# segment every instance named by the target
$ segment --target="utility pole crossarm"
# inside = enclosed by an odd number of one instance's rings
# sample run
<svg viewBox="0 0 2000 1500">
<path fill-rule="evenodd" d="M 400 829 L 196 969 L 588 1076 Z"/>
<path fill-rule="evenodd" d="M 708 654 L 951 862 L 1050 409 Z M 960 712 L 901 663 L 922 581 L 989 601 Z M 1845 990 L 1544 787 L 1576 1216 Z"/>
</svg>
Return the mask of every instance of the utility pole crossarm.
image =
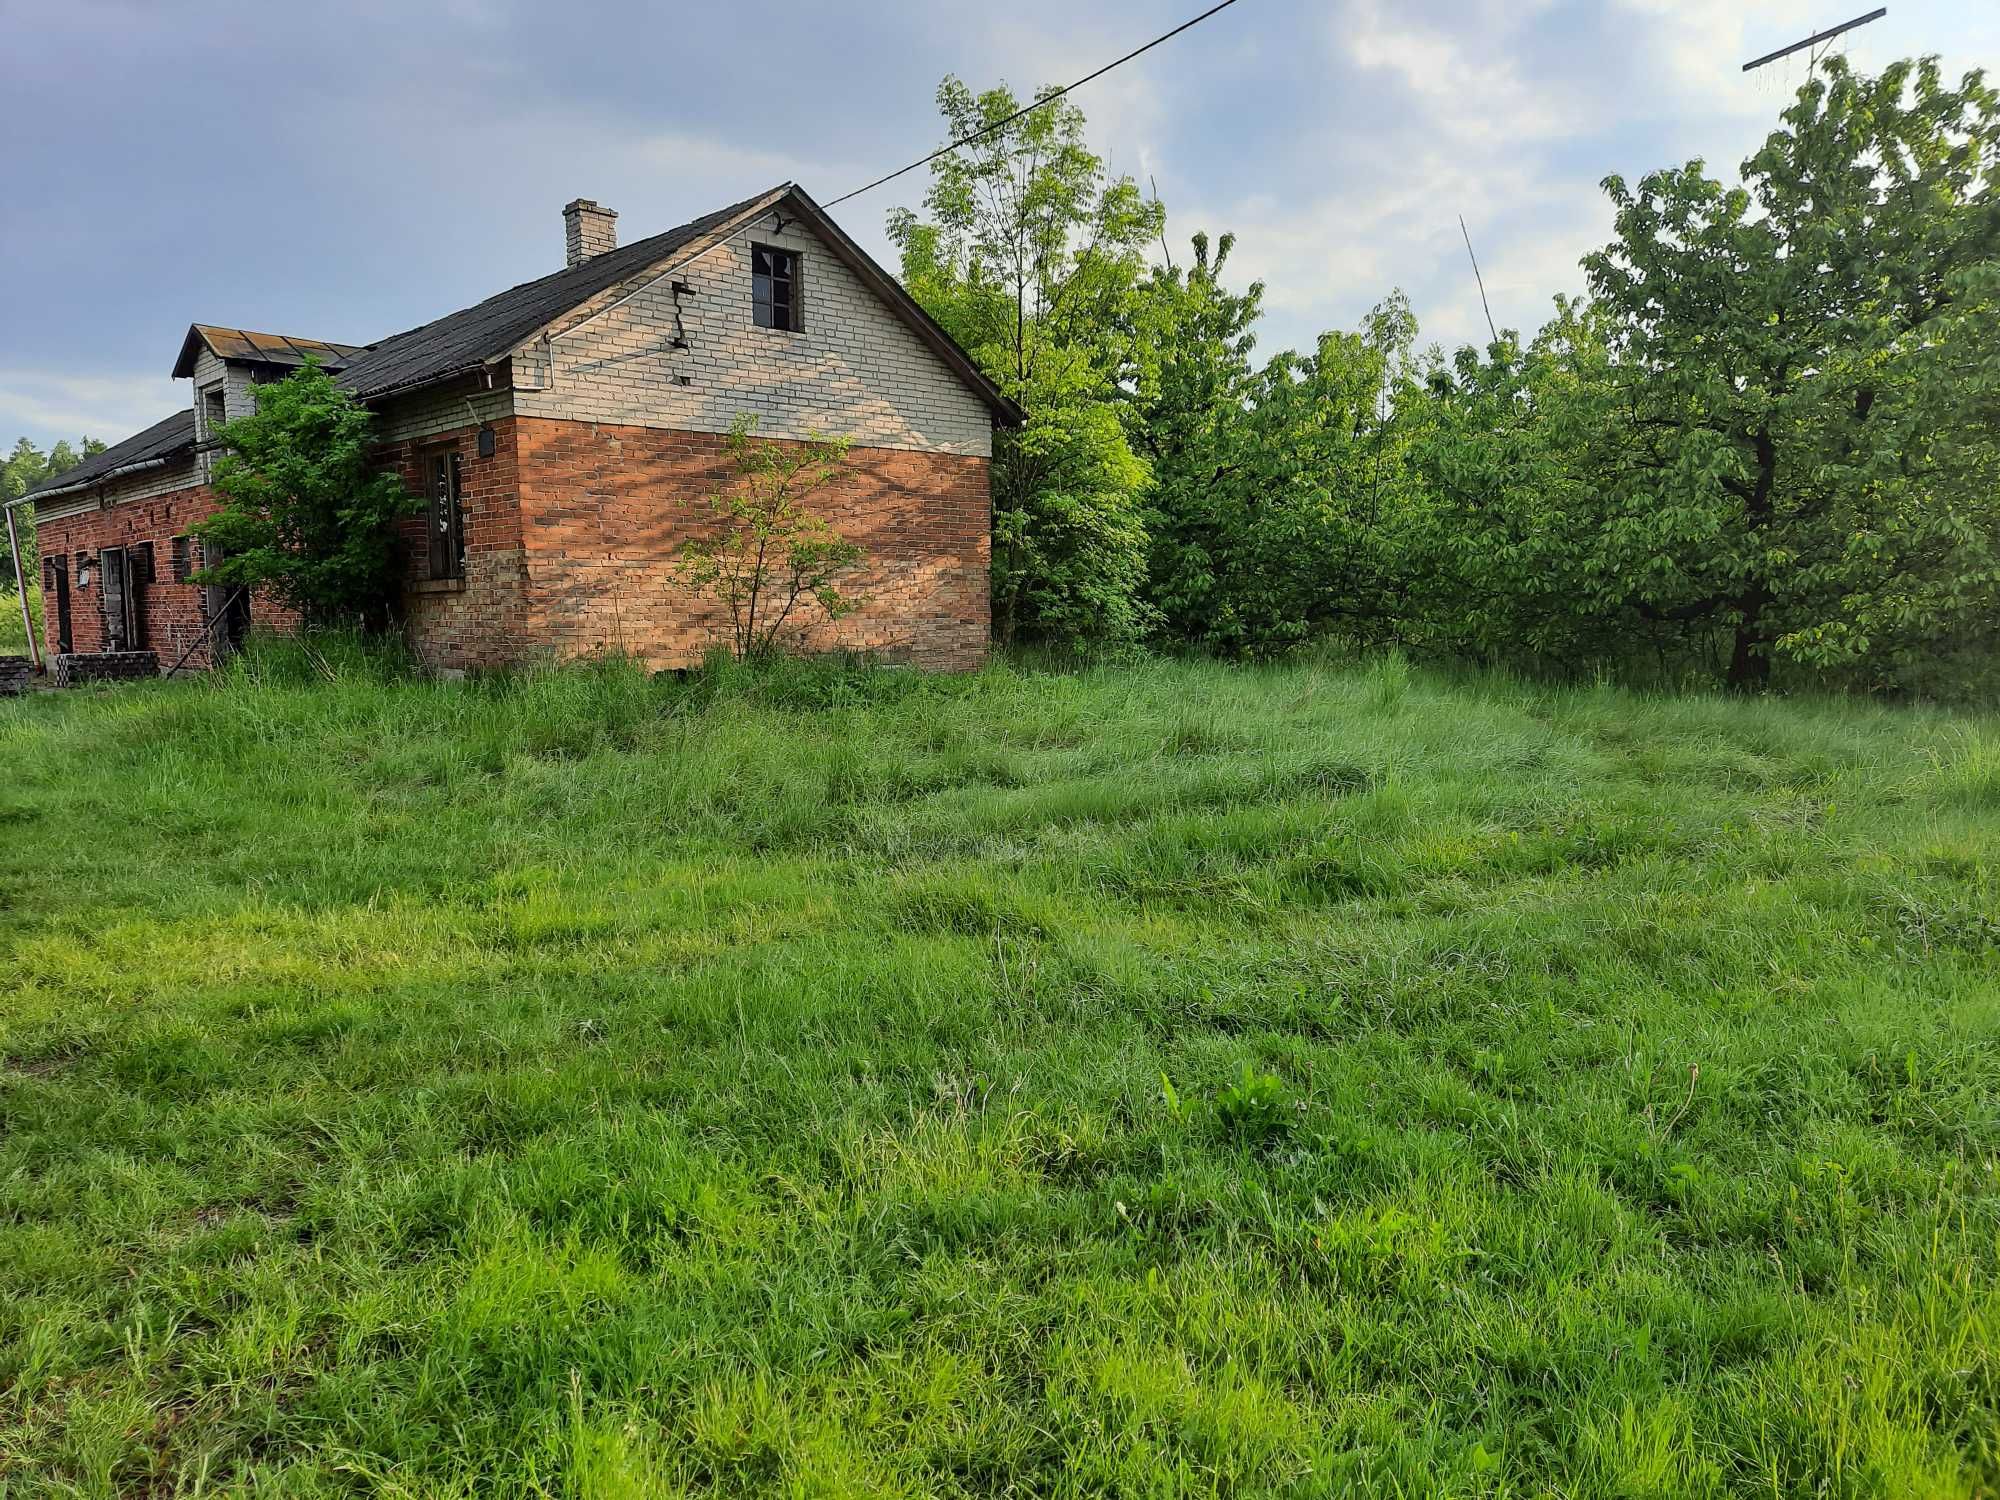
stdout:
<svg viewBox="0 0 2000 1500">
<path fill-rule="evenodd" d="M 1757 58 L 1743 65 L 1742 72 L 1748 72 L 1801 50 L 1831 39 L 1851 30 L 1879 19 L 1886 15 L 1886 5 Z"/>
</svg>

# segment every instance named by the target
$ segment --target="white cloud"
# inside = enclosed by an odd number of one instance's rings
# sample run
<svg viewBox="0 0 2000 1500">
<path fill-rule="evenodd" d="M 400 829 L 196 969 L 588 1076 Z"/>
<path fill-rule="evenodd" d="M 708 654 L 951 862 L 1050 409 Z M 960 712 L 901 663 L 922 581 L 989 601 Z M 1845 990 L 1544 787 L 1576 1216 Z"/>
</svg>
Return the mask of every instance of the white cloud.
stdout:
<svg viewBox="0 0 2000 1500">
<path fill-rule="evenodd" d="M 73 443 L 86 435 L 113 444 L 161 420 L 189 402 L 187 391 L 166 377 L 140 374 L 84 375 L 56 371 L 0 367 L 0 434 L 9 446 L 16 435 L 26 435 L 42 446 L 65 437 Z"/>
<path fill-rule="evenodd" d="M 1407 17 L 1394 19 L 1380 0 L 1366 0 L 1340 13 L 1329 31 L 1329 42 L 1362 68 L 1386 70 L 1420 102 L 1425 127 L 1462 144 L 1509 144 L 1548 139 L 1577 129 L 1583 101 L 1576 91 L 1541 88 L 1523 76 L 1518 60 L 1505 44 L 1538 7 L 1528 6 L 1497 12 L 1485 6 L 1454 17 L 1449 27 L 1427 27 Z"/>
</svg>

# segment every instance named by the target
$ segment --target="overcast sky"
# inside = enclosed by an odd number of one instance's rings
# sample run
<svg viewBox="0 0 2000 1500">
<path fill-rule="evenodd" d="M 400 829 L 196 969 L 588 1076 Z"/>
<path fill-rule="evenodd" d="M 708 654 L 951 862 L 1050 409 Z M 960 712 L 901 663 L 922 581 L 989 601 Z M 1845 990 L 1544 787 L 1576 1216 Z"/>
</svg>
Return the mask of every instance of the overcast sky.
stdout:
<svg viewBox="0 0 2000 1500">
<path fill-rule="evenodd" d="M 627 242 L 789 178 L 825 201 L 943 142 L 931 95 L 947 71 L 977 86 L 1069 81 L 1204 8 L 1204 0 L 1012 0 L 1004 5 L 894 0 L 859 6 L 768 0 L 753 6 L 666 5 L 647 0 L 358 0 L 306 5 L 257 0 L 0 0 L 0 438 L 123 437 L 189 400 L 168 374 L 190 321 L 366 343 L 560 266 L 562 202 L 586 195 L 617 209 Z M 1600 180 L 1700 156 L 1727 173 L 1756 145 L 1803 74 L 1803 59 L 1744 77 L 1742 61 L 1869 7 L 1861 0 L 1242 0 L 1234 7 L 1074 95 L 1113 168 L 1156 181 L 1177 245 L 1198 229 L 1237 232 L 1236 280 L 1266 280 L 1265 353 L 1353 322 L 1394 285 L 1411 294 L 1427 342 L 1474 339 L 1484 327 L 1456 219 L 1465 215 L 1501 326 L 1536 327 L 1555 292 L 1581 289 L 1576 260 L 1609 234 Z M 1952 73 L 2000 63 L 2000 5 L 1988 0 L 1890 0 L 1890 14 L 1844 44 L 1858 66 L 1934 50 Z M 884 215 L 921 197 L 916 173 L 837 210 L 847 229 L 887 262 Z"/>
</svg>

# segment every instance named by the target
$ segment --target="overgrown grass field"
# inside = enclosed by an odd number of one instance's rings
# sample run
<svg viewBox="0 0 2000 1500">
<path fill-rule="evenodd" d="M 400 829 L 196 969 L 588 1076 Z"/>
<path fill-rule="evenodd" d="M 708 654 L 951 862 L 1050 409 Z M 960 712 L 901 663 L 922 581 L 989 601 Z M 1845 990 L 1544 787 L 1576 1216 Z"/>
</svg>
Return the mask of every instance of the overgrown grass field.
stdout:
<svg viewBox="0 0 2000 1500">
<path fill-rule="evenodd" d="M 45 696 L 0 707 L 0 1480 L 8 1492 L 491 1495 L 1993 1495 L 2000 1461 L 2000 722 L 1926 711 L 1558 690 L 1374 665 L 1138 666 L 1063 675 L 1004 668 L 958 681 L 822 670 L 656 682 L 621 666 L 447 685 L 265 654 L 227 680 Z"/>
</svg>

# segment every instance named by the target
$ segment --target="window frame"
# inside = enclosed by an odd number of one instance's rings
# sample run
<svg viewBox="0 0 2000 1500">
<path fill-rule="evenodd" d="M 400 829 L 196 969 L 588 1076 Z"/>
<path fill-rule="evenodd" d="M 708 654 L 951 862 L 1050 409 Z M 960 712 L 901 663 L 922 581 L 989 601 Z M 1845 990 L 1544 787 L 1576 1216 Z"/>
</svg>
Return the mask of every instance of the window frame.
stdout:
<svg viewBox="0 0 2000 1500">
<path fill-rule="evenodd" d="M 803 252 L 789 247 L 753 241 L 750 246 L 752 279 L 752 320 L 754 326 L 774 333 L 798 333 L 803 331 Z M 783 290 L 784 324 L 777 322 L 780 286 Z M 759 270 L 760 257 L 769 257 L 770 271 Z M 781 277 L 778 273 L 779 257 L 783 260 L 787 273 Z"/>
<path fill-rule="evenodd" d="M 142 590 L 148 580 L 145 571 L 145 551 L 150 552 L 150 543 L 134 543 L 100 548 L 97 564 L 100 577 L 98 598 L 99 612 L 105 628 L 105 648 L 116 653 L 146 650 L 145 601 Z"/>
<path fill-rule="evenodd" d="M 426 551 L 425 575 L 429 581 L 464 581 L 467 569 L 467 545 L 463 496 L 464 466 L 459 446 L 454 443 L 425 448 L 419 452 L 422 489 L 425 499 Z M 444 480 L 444 494 L 439 493 L 440 471 Z"/>
<path fill-rule="evenodd" d="M 223 380 L 203 387 L 199 393 L 202 428 L 201 439 L 204 445 L 214 445 L 218 425 L 227 423 L 227 381 Z"/>
</svg>

